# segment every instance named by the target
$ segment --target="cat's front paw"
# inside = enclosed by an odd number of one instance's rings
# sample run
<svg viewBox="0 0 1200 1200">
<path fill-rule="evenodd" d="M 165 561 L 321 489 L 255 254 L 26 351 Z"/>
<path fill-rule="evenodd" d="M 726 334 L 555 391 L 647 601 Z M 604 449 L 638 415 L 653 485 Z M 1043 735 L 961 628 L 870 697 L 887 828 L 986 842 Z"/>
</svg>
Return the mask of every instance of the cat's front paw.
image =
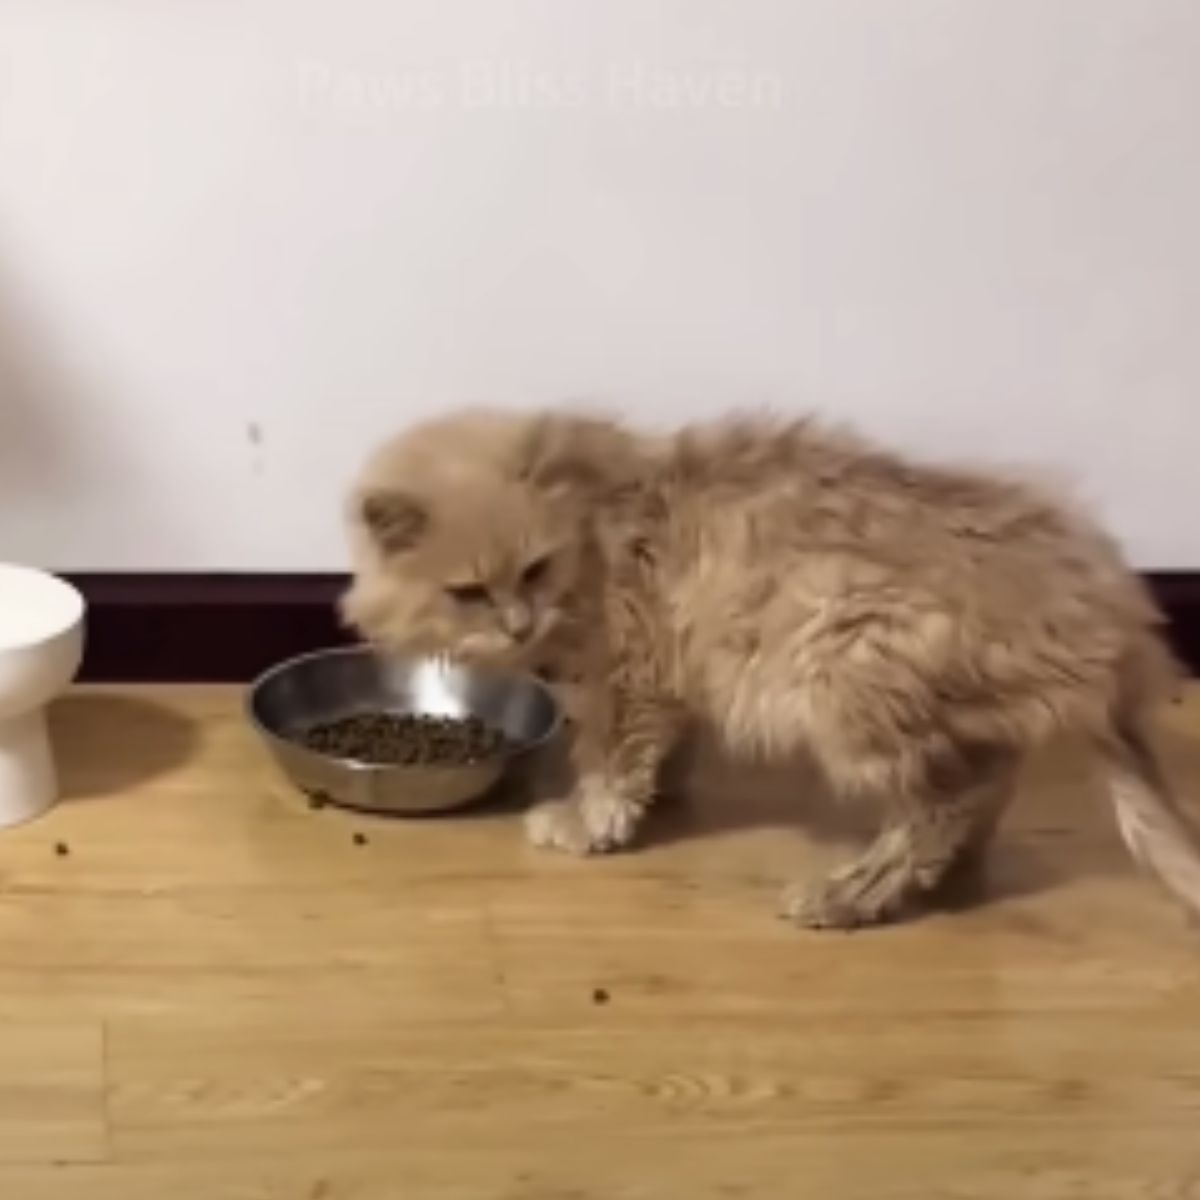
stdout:
<svg viewBox="0 0 1200 1200">
<path fill-rule="evenodd" d="M 537 847 L 583 856 L 593 852 L 593 847 L 578 804 L 572 799 L 540 802 L 526 814 L 525 821 L 526 836 L 530 843 Z"/>
<path fill-rule="evenodd" d="M 638 806 L 607 789 L 596 780 L 584 780 L 569 799 L 542 803 L 533 808 L 526 816 L 526 833 L 532 844 L 581 856 L 612 851 L 627 845 L 633 838 L 641 811 Z"/>
</svg>

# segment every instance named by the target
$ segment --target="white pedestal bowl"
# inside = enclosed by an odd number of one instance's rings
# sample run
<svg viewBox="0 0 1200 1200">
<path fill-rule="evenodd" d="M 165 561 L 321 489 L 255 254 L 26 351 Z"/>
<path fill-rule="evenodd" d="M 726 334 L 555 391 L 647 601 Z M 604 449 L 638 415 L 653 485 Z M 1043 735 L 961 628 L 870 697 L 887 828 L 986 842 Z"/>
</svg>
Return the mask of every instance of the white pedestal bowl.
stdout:
<svg viewBox="0 0 1200 1200">
<path fill-rule="evenodd" d="M 61 579 L 33 568 L 0 563 L 0 827 L 15 825 L 39 816 L 58 800 L 58 782 L 46 727 L 46 706 L 71 684 L 80 664 L 83 648 L 85 602 L 78 591 Z"/>
</svg>

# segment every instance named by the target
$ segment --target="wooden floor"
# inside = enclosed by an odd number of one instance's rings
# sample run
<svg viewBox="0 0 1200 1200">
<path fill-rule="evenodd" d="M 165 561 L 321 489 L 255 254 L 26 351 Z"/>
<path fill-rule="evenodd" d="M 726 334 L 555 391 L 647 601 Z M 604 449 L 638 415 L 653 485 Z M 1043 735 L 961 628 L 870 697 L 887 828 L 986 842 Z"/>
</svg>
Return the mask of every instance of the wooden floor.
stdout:
<svg viewBox="0 0 1200 1200">
<path fill-rule="evenodd" d="M 1200 938 L 1151 884 L 1133 874 L 1079 760 L 1064 750 L 1035 769 L 996 850 L 984 899 L 903 927 L 848 936 L 797 932 L 772 917 L 777 884 L 838 855 L 849 842 L 822 800 L 797 778 L 754 778 L 702 764 L 701 797 L 663 813 L 655 843 L 636 855 L 580 864 L 527 850 L 512 811 L 402 824 L 309 808 L 276 779 L 242 722 L 233 689 L 82 691 L 59 705 L 54 722 L 69 800 L 46 819 L 0 836 L 0 1198 L 12 1200 L 685 1200 L 981 1197 L 1174 1198 L 1200 1196 Z M 1177 780 L 1200 801 L 1200 688 L 1165 715 L 1164 741 Z"/>
</svg>

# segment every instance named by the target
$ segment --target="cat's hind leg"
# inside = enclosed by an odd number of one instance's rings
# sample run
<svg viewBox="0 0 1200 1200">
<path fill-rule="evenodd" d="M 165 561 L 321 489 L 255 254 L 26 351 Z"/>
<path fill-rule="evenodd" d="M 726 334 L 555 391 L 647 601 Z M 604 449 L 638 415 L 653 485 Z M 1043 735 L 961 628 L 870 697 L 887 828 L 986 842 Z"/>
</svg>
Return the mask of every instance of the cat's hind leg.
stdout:
<svg viewBox="0 0 1200 1200">
<path fill-rule="evenodd" d="M 872 785 L 887 781 L 884 826 L 862 855 L 820 880 L 797 883 L 784 890 L 781 914 L 809 928 L 849 929 L 895 919 L 912 910 L 937 890 L 951 872 L 985 847 L 1013 792 L 1019 757 L 1013 750 L 974 747 L 943 752 L 914 771 L 911 755 L 889 772 L 874 764 L 869 773 Z M 835 779 L 861 792 L 863 779 Z"/>
</svg>

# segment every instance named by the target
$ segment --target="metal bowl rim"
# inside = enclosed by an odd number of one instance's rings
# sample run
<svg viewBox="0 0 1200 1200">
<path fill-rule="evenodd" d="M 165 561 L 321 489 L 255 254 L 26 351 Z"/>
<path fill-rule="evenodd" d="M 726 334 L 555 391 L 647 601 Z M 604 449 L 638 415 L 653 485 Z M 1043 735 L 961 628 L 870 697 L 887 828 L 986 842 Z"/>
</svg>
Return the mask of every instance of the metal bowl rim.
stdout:
<svg viewBox="0 0 1200 1200">
<path fill-rule="evenodd" d="M 364 644 L 312 650 L 281 661 L 262 672 L 247 686 L 243 708 L 252 727 L 269 743 L 325 764 L 335 764 L 357 773 L 382 774 L 417 770 L 450 774 L 456 774 L 468 769 L 506 764 L 539 748 L 554 738 L 561 731 L 564 715 L 561 706 L 547 685 L 533 673 L 500 671 L 469 664 L 450 662 L 455 666 L 497 679 L 530 684 L 548 700 L 553 715 L 547 730 L 539 737 L 509 748 L 494 756 L 471 763 L 452 765 L 373 763 L 358 759 L 342 757 L 315 750 L 301 742 L 287 738 L 267 726 L 258 716 L 255 702 L 261 691 L 278 675 L 312 660 L 337 657 L 372 656 L 373 652 Z M 413 661 L 427 661 L 430 656 L 411 656 Z"/>
</svg>

